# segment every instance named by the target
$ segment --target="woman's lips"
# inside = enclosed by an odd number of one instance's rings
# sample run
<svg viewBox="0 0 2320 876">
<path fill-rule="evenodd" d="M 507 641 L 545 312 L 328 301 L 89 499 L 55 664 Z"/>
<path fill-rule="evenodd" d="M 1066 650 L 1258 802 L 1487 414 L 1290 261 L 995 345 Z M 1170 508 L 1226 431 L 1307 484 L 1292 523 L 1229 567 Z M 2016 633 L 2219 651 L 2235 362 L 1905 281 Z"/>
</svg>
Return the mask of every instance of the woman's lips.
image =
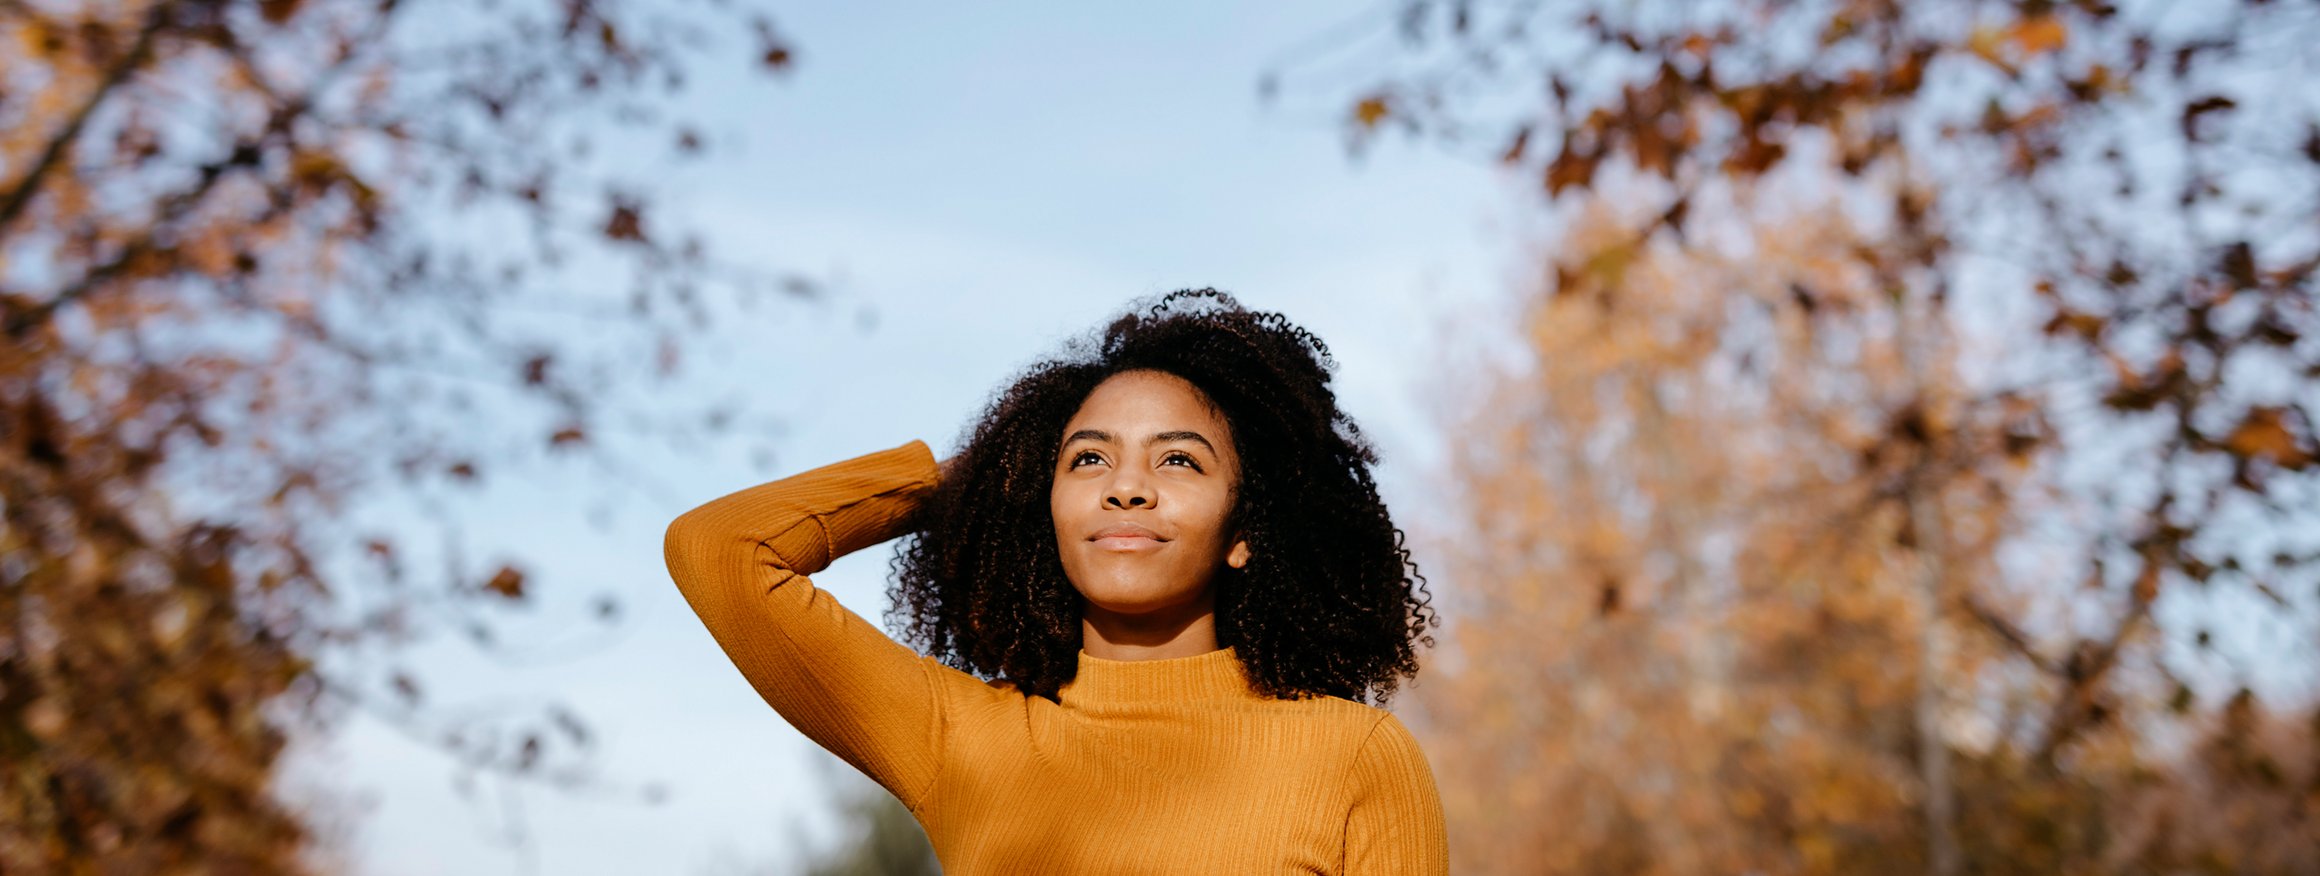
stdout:
<svg viewBox="0 0 2320 876">
<path fill-rule="evenodd" d="M 1157 549 L 1163 543 L 1155 539 L 1141 536 L 1123 535 L 1119 536 L 1109 536 L 1092 540 L 1096 545 L 1103 550 L 1132 552 Z"/>
</svg>

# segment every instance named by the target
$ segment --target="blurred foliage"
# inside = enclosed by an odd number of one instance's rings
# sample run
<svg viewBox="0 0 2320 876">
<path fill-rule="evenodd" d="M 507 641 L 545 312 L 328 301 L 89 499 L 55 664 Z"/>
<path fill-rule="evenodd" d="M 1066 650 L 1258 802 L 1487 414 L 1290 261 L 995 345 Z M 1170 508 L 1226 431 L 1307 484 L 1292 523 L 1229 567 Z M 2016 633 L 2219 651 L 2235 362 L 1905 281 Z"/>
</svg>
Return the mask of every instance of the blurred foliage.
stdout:
<svg viewBox="0 0 2320 876">
<path fill-rule="evenodd" d="M 2313 494 L 2320 443 L 2320 358 L 2313 290 L 2320 259 L 2320 104 L 2313 101 L 2320 4 L 2239 0 L 2197 4 L 2040 0 L 1501 3 L 1419 0 L 1387 6 L 1388 57 L 1350 66 L 1383 73 L 1345 99 L 1347 141 L 1359 153 L 1394 130 L 1476 153 L 1534 191 L 1562 231 L 1545 244 L 1516 322 L 1519 365 L 1474 364 L 1448 480 L 1463 510 L 1436 540 L 1468 589 L 1436 683 L 1419 687 L 1460 859 L 1479 872 L 2312 872 L 2320 869 L 2320 776 L 2310 634 L 2320 587 Z"/>
<path fill-rule="evenodd" d="M 804 850 L 793 859 L 771 862 L 722 861 L 702 871 L 720 876 L 917 876 L 936 876 L 942 871 L 930 841 L 912 813 L 895 796 L 844 761 L 827 751 L 814 749 L 811 764 L 828 794 L 822 807 L 835 815 L 839 830 L 834 843 L 816 843 L 793 826 L 791 846 Z"/>
<path fill-rule="evenodd" d="M 721 2 L 649 5 L 618 0 L 452 3 L 385 0 L 180 0 L 78 3 L 0 0 L 0 506 L 0 873 L 295 872 L 312 868 L 309 827 L 270 790 L 279 755 L 294 724 L 324 727 L 358 707 L 453 755 L 464 768 L 569 787 L 586 781 L 587 723 L 559 706 L 513 721 L 444 712 L 426 700 L 424 679 L 390 664 L 351 678 L 324 671 L 324 657 L 369 647 L 385 654 L 437 628 L 455 631 L 494 652 L 493 612 L 537 601 L 544 586 L 512 559 L 470 569 L 446 521 L 439 576 L 415 567 L 419 533 L 363 533 L 336 524 L 357 499 L 395 490 L 435 508 L 532 458 L 595 462 L 608 484 L 625 474 L 605 433 L 628 383 L 672 378 L 681 334 L 706 324 L 705 288 L 813 298 L 809 280 L 765 276 L 711 259 L 699 237 L 655 219 L 652 176 L 619 177 L 620 163 L 689 160 L 705 150 L 704 134 L 667 110 L 717 36 L 745 35 L 749 66 L 786 74 L 793 50 L 765 16 Z M 677 441 L 726 429 L 732 409 L 634 417 Z M 623 301 L 596 300 L 622 269 L 630 279 Z M 600 621 L 618 618 L 610 596 L 593 603 Z M 617 131 L 608 156 L 590 138 Z"/>
<path fill-rule="evenodd" d="M 929 838 L 912 813 L 895 796 L 833 757 L 825 773 L 838 781 L 835 807 L 844 825 L 844 836 L 839 843 L 811 856 L 803 871 L 806 876 L 939 876 L 941 871 Z"/>
<path fill-rule="evenodd" d="M 1415 694 L 1463 873 L 1927 872 L 1927 741 L 1944 751 L 1958 867 L 1978 873 L 2165 872 L 2307 872 L 2320 854 L 2304 823 L 2320 791 L 2320 711 L 2273 714 L 2242 691 L 2221 716 L 2182 706 L 2175 688 L 2124 678 L 2101 701 L 2111 710 L 2052 763 L 2036 755 L 2068 673 L 2037 655 L 2029 629 L 2068 610 L 2080 589 L 2055 583 L 2074 558 L 2045 545 L 2015 574 L 2003 560 L 2039 519 L 2068 515 L 2069 495 L 2038 478 L 2046 435 L 2031 401 L 1965 406 L 1955 364 L 1969 348 L 1944 336 L 1913 369 L 1908 325 L 1846 261 L 1859 231 L 1825 205 L 1760 226 L 1743 256 L 1657 247 L 1622 266 L 1616 293 L 1596 285 L 1530 297 L 1515 330 L 1528 355 L 1520 365 L 1464 367 L 1447 484 L 1463 507 L 1426 536 L 1462 587 L 1449 597 L 1450 647 Z M 1582 260 L 1646 220 L 1610 197 L 1583 213 L 1560 250 Z M 1925 586 L 1926 544 L 1939 544 L 1936 586 Z M 1918 496 L 1939 516 L 1931 524 L 1911 512 Z M 1795 297 L 1800 286 L 1815 291 L 1810 315 Z"/>
</svg>

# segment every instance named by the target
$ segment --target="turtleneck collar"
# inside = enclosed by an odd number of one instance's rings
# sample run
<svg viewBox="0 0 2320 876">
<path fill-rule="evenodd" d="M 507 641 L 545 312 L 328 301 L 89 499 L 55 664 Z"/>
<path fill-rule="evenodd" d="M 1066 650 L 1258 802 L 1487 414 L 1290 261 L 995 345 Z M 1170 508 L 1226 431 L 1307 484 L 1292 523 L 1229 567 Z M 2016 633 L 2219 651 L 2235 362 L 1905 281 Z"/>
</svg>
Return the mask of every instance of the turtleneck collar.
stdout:
<svg viewBox="0 0 2320 876">
<path fill-rule="evenodd" d="M 1080 650 L 1075 677 L 1058 689 L 1059 702 L 1068 707 L 1081 708 L 1223 699 L 1246 699 L 1259 697 L 1239 661 L 1234 648 L 1228 647 L 1196 655 L 1163 659 L 1115 660 L 1097 657 Z"/>
</svg>

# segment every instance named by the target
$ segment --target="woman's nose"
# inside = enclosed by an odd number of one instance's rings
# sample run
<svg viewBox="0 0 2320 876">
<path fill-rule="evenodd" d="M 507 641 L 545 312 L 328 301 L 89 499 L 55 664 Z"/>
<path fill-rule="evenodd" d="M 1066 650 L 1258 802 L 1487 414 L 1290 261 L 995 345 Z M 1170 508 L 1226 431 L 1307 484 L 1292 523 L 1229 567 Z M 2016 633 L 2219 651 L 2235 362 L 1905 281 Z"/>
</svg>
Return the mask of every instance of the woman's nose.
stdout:
<svg viewBox="0 0 2320 876">
<path fill-rule="evenodd" d="M 1114 477 L 1107 487 L 1105 502 L 1108 506 L 1124 509 L 1128 508 L 1147 507 L 1153 504 L 1156 498 L 1149 492 L 1146 482 L 1141 476 Z"/>
</svg>

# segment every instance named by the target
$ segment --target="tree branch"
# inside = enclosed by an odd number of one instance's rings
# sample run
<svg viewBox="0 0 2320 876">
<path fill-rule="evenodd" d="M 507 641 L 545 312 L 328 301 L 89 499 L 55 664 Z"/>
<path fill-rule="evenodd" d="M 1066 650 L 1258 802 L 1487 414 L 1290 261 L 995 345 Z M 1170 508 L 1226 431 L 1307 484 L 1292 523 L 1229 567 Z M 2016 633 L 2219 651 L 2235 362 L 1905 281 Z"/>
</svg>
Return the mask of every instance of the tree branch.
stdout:
<svg viewBox="0 0 2320 876">
<path fill-rule="evenodd" d="M 2006 618 L 1976 598 L 1969 595 L 1960 599 L 1968 614 L 2006 643 L 2010 649 L 2043 671 L 2058 676 L 2064 675 L 2064 669 L 2052 659 L 2038 652 L 2026 633 Z"/>
<path fill-rule="evenodd" d="M 156 38 L 167 23 L 171 4 L 167 2 L 154 2 L 134 44 L 106 73 L 82 105 L 52 138 L 26 172 L 0 199 L 0 233 L 4 231 L 27 207 L 47 174 L 61 159 L 94 112 L 129 75 L 149 57 Z"/>
<path fill-rule="evenodd" d="M 0 335 L 17 342 L 65 305 L 88 295 L 152 250 L 156 232 L 173 220 L 189 213 L 231 168 L 259 166 L 264 139 L 275 135 L 288 136 L 292 121 L 315 106 L 318 95 L 355 63 L 357 52 L 337 59 L 295 98 L 285 101 L 250 68 L 251 78 L 269 98 L 277 101 L 270 118 L 254 139 L 241 141 L 225 159 L 202 166 L 196 185 L 165 200 L 158 218 L 113 260 L 94 269 L 50 299 L 31 305 L 19 304 L 23 297 L 0 292 Z M 98 103 L 150 52 L 152 42 L 166 21 L 167 2 L 157 2 L 134 48 L 108 74 L 108 78 L 57 139 L 51 142 L 42 158 L 0 206 L 0 232 L 37 191 L 40 177 L 55 163 Z M 383 5 L 358 46 L 380 42 L 394 19 L 395 4 Z M 229 52 L 246 64 L 246 55 L 229 39 Z"/>
<path fill-rule="evenodd" d="M 2034 753 L 2033 762 L 2051 766 L 2055 754 L 2088 724 L 2094 700 L 2109 672 L 2116 666 L 2124 645 L 2149 617 L 2155 599 L 2162 558 L 2156 542 L 2146 541 L 2142 555 L 2143 567 L 2131 594 L 2127 612 L 2110 636 L 2099 643 L 2082 642 L 2079 651 L 2064 666 L 2066 689 L 2056 701 L 2042 738 Z M 2167 502 L 2163 499 L 2157 513 L 2163 518 Z"/>
<path fill-rule="evenodd" d="M 2 320 L 5 335 L 13 342 L 21 340 L 63 306 L 84 297 L 130 268 L 136 261 L 154 250 L 154 242 L 160 230 L 192 211 L 227 172 L 236 167 L 257 165 L 261 157 L 258 143 L 240 143 L 227 158 L 202 166 L 197 182 L 191 187 L 170 197 L 164 202 L 159 215 L 137 238 L 126 244 L 115 258 L 90 270 L 75 282 L 48 299 L 11 311 Z"/>
</svg>

